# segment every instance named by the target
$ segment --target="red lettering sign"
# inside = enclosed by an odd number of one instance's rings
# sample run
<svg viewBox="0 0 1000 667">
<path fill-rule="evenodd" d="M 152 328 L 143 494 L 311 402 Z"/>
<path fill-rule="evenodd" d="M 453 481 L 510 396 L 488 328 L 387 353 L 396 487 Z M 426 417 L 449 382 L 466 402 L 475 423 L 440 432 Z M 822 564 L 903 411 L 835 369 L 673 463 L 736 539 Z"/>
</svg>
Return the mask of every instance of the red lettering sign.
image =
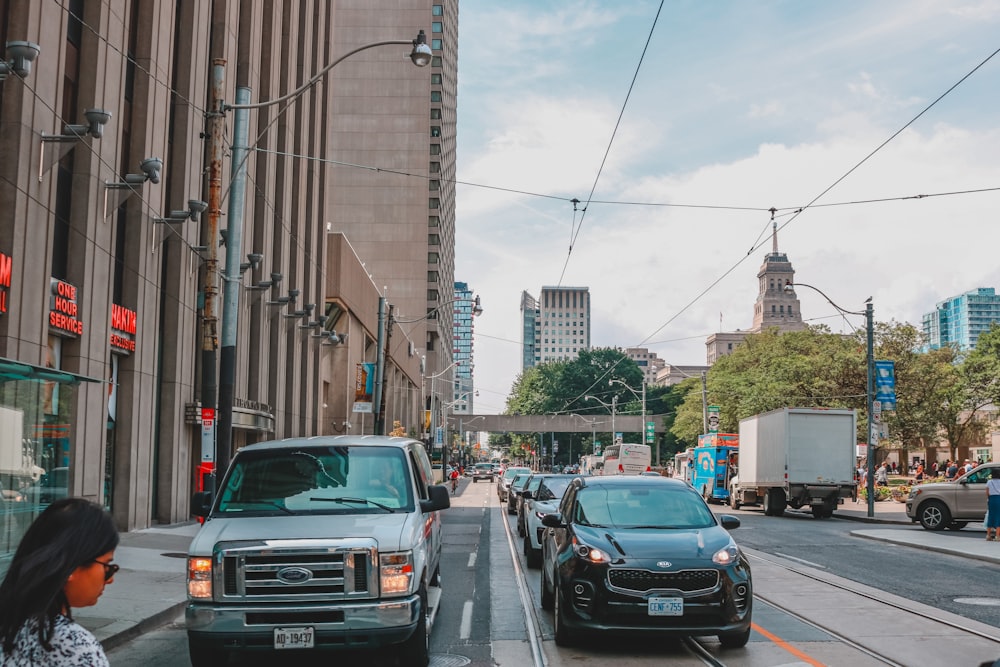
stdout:
<svg viewBox="0 0 1000 667">
<path fill-rule="evenodd" d="M 49 325 L 57 329 L 77 335 L 82 335 L 83 331 L 83 323 L 76 319 L 55 311 L 50 311 L 49 318 Z"/>
<path fill-rule="evenodd" d="M 0 252 L 0 286 L 9 288 L 11 286 L 12 264 L 12 259 Z"/>
<path fill-rule="evenodd" d="M 112 328 L 124 332 L 135 335 L 137 330 L 137 316 L 135 312 L 131 310 L 118 305 L 112 305 L 112 311 L 111 324 Z"/>
</svg>

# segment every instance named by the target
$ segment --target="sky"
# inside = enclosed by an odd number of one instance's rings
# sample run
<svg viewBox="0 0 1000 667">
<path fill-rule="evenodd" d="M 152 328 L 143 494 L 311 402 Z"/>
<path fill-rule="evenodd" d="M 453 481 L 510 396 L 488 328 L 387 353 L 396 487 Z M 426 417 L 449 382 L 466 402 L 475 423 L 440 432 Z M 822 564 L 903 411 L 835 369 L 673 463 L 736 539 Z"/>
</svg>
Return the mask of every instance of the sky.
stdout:
<svg viewBox="0 0 1000 667">
<path fill-rule="evenodd" d="M 474 325 L 475 413 L 499 414 L 521 369 L 520 297 L 523 290 L 537 297 L 543 286 L 587 286 L 591 294 L 592 347 L 646 347 L 671 365 L 704 365 L 709 334 L 751 328 L 759 266 L 771 248 L 772 208 L 777 208 L 778 244 L 796 269 L 796 281 L 816 286 L 844 310 L 862 311 L 871 296 L 876 320 L 915 323 L 940 300 L 981 287 L 1000 287 L 1000 54 L 1000 3 L 993 0 L 683 1 L 617 1 L 462 0 L 459 17 L 456 238 L 456 280 L 469 283 L 484 308 Z M 864 317 L 842 317 L 821 295 L 799 288 L 802 318 L 842 332 L 864 327 Z"/>
</svg>

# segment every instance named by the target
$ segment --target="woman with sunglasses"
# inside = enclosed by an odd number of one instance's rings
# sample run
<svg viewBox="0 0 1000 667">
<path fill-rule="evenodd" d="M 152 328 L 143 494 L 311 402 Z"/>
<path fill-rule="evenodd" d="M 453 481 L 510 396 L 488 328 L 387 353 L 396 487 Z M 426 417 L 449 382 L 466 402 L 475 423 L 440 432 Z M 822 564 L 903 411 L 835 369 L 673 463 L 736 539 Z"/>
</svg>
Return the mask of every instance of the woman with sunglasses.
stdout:
<svg viewBox="0 0 1000 667">
<path fill-rule="evenodd" d="M 100 644 L 90 632 L 73 621 L 71 608 L 93 606 L 119 569 L 112 561 L 120 538 L 111 518 L 99 505 L 80 498 L 66 498 L 50 504 L 30 526 L 20 543 L 0 588 L 0 662 L 4 667 L 39 666 L 108 666 L 108 661 Z"/>
</svg>

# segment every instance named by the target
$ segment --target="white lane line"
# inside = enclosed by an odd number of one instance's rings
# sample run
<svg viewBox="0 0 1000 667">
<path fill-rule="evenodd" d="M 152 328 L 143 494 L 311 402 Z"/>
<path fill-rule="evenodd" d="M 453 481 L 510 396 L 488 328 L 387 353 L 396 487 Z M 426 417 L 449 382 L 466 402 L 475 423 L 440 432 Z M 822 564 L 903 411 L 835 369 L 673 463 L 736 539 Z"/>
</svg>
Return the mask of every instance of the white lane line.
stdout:
<svg viewBox="0 0 1000 667">
<path fill-rule="evenodd" d="M 471 633 L 471 629 L 473 605 L 473 601 L 469 600 L 464 603 L 460 627 L 460 639 L 465 640 L 469 639 Z"/>
<path fill-rule="evenodd" d="M 788 555 L 777 552 L 775 552 L 775 555 L 794 561 L 813 567 L 820 569 L 826 569 L 825 566 L 806 560 L 798 558 Z"/>
<path fill-rule="evenodd" d="M 477 551 L 476 553 L 475 551 L 469 554 L 468 568 L 472 568 L 475 566 L 477 555 Z"/>
</svg>

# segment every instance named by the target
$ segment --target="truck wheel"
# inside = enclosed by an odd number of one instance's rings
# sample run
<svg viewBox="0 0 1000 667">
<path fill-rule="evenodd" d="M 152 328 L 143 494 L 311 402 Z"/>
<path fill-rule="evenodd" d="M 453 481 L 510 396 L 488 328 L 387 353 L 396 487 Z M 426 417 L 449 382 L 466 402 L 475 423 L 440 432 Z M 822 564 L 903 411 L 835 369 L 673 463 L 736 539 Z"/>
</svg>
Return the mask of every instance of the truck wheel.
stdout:
<svg viewBox="0 0 1000 667">
<path fill-rule="evenodd" d="M 707 504 L 712 504 L 712 496 L 707 485 L 702 487 L 702 496 Z"/>
<path fill-rule="evenodd" d="M 741 507 L 741 503 L 738 496 L 734 490 L 730 490 L 729 501 L 729 505 L 733 510 L 737 510 Z"/>
<path fill-rule="evenodd" d="M 824 505 L 815 506 L 815 505 L 811 507 L 812 514 L 815 519 L 821 519 L 828 518 L 832 516 L 832 510 L 828 510 L 828 508 Z"/>
<path fill-rule="evenodd" d="M 920 507 L 918 515 L 920 523 L 925 529 L 933 531 L 938 531 L 942 530 L 952 522 L 951 515 L 946 505 L 937 500 L 933 500 L 926 503 Z"/>
<path fill-rule="evenodd" d="M 427 628 L 427 590 L 422 584 L 419 593 L 421 608 L 417 626 L 413 633 L 404 643 L 399 646 L 398 652 L 399 664 L 405 667 L 428 667 L 430 660 L 429 644 L 430 640 Z"/>
<path fill-rule="evenodd" d="M 223 649 L 207 646 L 189 638 L 189 655 L 191 663 L 193 667 L 221 667 L 228 664 L 229 653 Z"/>
<path fill-rule="evenodd" d="M 764 495 L 763 502 L 765 515 L 772 516 L 781 516 L 785 510 L 786 502 L 784 495 L 781 489 L 768 489 Z"/>
<path fill-rule="evenodd" d="M 764 492 L 762 502 L 764 514 L 767 516 L 774 516 L 773 499 L 770 488 Z"/>
</svg>

